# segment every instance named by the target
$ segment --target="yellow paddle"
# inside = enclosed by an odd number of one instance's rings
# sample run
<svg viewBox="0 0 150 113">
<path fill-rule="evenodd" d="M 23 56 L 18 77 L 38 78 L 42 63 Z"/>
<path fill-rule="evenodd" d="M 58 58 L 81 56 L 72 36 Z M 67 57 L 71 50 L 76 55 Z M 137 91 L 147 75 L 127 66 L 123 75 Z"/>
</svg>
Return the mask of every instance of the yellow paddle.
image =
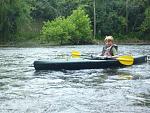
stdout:
<svg viewBox="0 0 150 113">
<path fill-rule="evenodd" d="M 117 59 L 121 64 L 126 65 L 128 66 L 133 64 L 134 60 L 133 56 L 129 55 L 130 56 L 126 55 L 124 56 L 120 56 L 114 59 Z M 73 58 L 79 58 L 81 55 L 82 54 L 78 51 L 72 51 L 72 53 L 71 53 Z"/>
<path fill-rule="evenodd" d="M 78 51 L 72 51 L 71 55 L 72 53 L 72 56 L 81 56 L 80 52 Z"/>
<path fill-rule="evenodd" d="M 134 61 L 134 60 L 133 56 L 129 56 L 125 55 L 127 56 L 120 56 L 117 58 L 116 58 L 121 64 L 128 65 L 132 65 Z"/>
<path fill-rule="evenodd" d="M 71 55 L 73 59 L 74 58 L 80 58 L 81 55 L 80 52 L 76 51 L 72 51 Z"/>
</svg>

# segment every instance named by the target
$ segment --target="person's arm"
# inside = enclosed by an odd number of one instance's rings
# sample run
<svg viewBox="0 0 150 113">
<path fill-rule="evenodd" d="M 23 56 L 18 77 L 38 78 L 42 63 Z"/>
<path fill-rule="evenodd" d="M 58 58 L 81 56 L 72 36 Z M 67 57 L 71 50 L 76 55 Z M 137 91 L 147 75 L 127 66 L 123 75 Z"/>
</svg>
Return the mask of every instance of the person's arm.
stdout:
<svg viewBox="0 0 150 113">
<path fill-rule="evenodd" d="M 104 55 L 105 50 L 103 46 L 102 53 L 101 52 L 100 56 L 104 56 Z"/>
<path fill-rule="evenodd" d="M 117 56 L 118 54 L 118 52 L 115 48 L 114 46 L 112 49 L 112 52 L 113 56 Z"/>
</svg>

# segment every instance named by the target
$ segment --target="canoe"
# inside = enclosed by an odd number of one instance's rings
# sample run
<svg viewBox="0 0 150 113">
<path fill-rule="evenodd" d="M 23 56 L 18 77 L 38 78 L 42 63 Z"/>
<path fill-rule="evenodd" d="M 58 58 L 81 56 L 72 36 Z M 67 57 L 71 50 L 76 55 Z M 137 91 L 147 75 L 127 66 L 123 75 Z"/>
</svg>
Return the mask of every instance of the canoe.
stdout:
<svg viewBox="0 0 150 113">
<path fill-rule="evenodd" d="M 89 69 L 98 69 L 115 68 L 123 68 L 128 66 L 121 64 L 118 60 L 114 59 L 104 59 L 100 60 L 94 59 L 72 59 L 68 60 L 64 59 L 63 60 L 47 61 L 37 60 L 39 61 L 34 61 L 34 66 L 35 70 L 72 70 Z M 134 57 L 134 60 L 133 65 L 136 65 L 141 64 L 145 62 L 147 62 L 147 56 L 136 56 L 138 57 Z"/>
</svg>

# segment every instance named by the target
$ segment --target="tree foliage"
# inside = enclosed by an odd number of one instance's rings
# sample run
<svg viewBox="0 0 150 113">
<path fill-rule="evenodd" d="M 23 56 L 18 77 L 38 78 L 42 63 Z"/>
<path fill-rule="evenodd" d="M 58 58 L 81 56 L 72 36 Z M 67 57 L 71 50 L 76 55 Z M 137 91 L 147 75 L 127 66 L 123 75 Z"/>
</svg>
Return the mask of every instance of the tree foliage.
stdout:
<svg viewBox="0 0 150 113">
<path fill-rule="evenodd" d="M 149 7 L 145 10 L 145 14 L 144 12 L 145 16 L 145 18 L 143 22 L 142 21 L 141 29 L 144 33 L 146 33 L 144 32 L 150 33 L 150 7 Z"/>
<path fill-rule="evenodd" d="M 0 7 L 1 5 L 0 10 L 0 40 L 5 41 L 11 40 L 16 37 L 16 34 L 19 33 L 22 26 L 22 25 L 27 24 L 28 24 L 30 19 L 31 19 L 30 14 L 30 8 L 28 4 L 27 6 L 27 3 L 21 0 L 1 0 L 0 3 Z"/>
<path fill-rule="evenodd" d="M 22 37 L 21 34 L 28 34 L 27 32 L 31 29 L 38 29 L 38 31 L 43 30 L 46 24 L 55 22 L 59 25 L 55 25 L 57 31 L 63 31 L 59 35 L 59 37 L 55 37 L 54 39 L 60 42 L 65 41 L 63 42 L 71 43 L 75 44 L 88 42 L 88 38 L 91 37 L 91 31 L 88 32 L 90 33 L 84 32 L 89 30 L 86 29 L 89 29 L 85 23 L 82 23 L 86 16 L 84 17 L 80 17 L 80 21 L 75 21 L 78 17 L 78 12 L 71 13 L 80 7 L 82 7 L 87 14 L 89 15 L 88 20 L 89 18 L 90 23 L 87 22 L 93 30 L 94 22 L 94 9 L 93 11 L 94 4 L 94 0 L 0 0 L 0 38 L 1 42 L 6 41 L 10 41 L 14 39 Z M 129 34 L 138 38 L 147 36 L 148 38 L 150 34 L 150 16 L 149 18 L 150 12 L 150 0 L 96 0 L 96 32 L 97 38 L 102 37 L 106 35 L 115 35 L 119 38 L 123 38 L 119 36 L 123 36 L 131 38 Z M 34 27 L 33 23 L 30 22 L 31 18 L 34 20 L 38 27 L 38 28 Z M 46 23 L 41 27 L 44 21 L 50 21 Z M 80 24 L 86 30 L 82 31 Z M 68 25 L 68 28 L 62 29 L 61 28 Z M 25 39 L 29 39 L 28 36 L 24 35 Z M 47 38 L 47 41 L 51 41 L 51 39 Z M 53 29 L 48 27 L 47 27 L 47 29 Z M 71 31 L 67 30 L 66 29 L 70 29 Z M 53 34 L 54 32 L 50 33 Z M 67 23 L 67 25 L 64 24 Z M 26 28 L 26 30 L 23 29 Z"/>
<path fill-rule="evenodd" d="M 32 10 L 31 14 L 33 18 L 37 19 L 41 19 L 45 21 L 46 20 L 52 20 L 60 16 L 68 17 L 66 16 L 71 15 L 72 11 L 76 9 L 81 6 L 84 6 L 89 4 L 91 0 L 43 0 L 45 1 L 41 0 L 28 0 L 30 4 L 31 2 L 32 6 L 34 6 L 34 8 Z"/>
<path fill-rule="evenodd" d="M 65 42 L 69 42 L 67 41 L 71 38 L 70 34 L 71 36 L 71 33 L 75 31 L 75 27 L 71 22 L 66 19 L 62 17 L 59 17 L 57 18 L 53 21 L 51 21 L 45 22 L 43 27 L 42 28 L 42 34 L 41 38 L 43 38 L 40 40 L 43 40 L 47 42 L 53 41 L 57 42 L 61 44 Z"/>
<path fill-rule="evenodd" d="M 53 41 L 57 42 L 60 41 L 59 43 L 61 44 L 66 43 L 77 44 L 81 44 L 89 42 L 91 42 L 92 32 L 90 24 L 90 20 L 88 16 L 83 9 L 79 8 L 78 9 L 73 11 L 72 15 L 67 17 L 68 18 L 60 17 L 56 18 L 54 21 L 50 21 L 46 22 L 45 23 L 42 29 L 42 38 L 46 41 Z"/>
</svg>

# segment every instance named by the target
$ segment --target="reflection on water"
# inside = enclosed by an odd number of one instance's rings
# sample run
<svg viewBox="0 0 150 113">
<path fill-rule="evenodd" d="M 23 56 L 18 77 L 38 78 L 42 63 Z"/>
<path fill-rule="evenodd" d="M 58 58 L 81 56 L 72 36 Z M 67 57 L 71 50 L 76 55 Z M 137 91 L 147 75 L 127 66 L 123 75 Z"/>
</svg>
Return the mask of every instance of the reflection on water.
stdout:
<svg viewBox="0 0 150 113">
<path fill-rule="evenodd" d="M 52 71 L 35 71 L 32 65 L 33 61 L 39 59 L 54 60 L 62 58 L 70 58 L 70 54 L 72 50 L 77 50 L 84 54 L 92 53 L 94 54 L 100 52 L 102 46 L 95 45 L 91 46 L 64 46 L 60 47 L 38 48 L 1 48 L 0 51 L 0 113 L 59 113 L 57 112 L 64 113 L 117 113 L 139 113 L 143 112 L 145 113 L 149 113 L 150 109 L 150 97 L 149 99 L 150 91 L 150 64 L 148 63 L 144 64 L 121 69 L 96 69 L 74 70 Z M 125 46 L 121 45 L 119 48 L 120 52 L 124 51 L 138 55 L 146 54 L 150 52 L 150 46 Z"/>
</svg>

